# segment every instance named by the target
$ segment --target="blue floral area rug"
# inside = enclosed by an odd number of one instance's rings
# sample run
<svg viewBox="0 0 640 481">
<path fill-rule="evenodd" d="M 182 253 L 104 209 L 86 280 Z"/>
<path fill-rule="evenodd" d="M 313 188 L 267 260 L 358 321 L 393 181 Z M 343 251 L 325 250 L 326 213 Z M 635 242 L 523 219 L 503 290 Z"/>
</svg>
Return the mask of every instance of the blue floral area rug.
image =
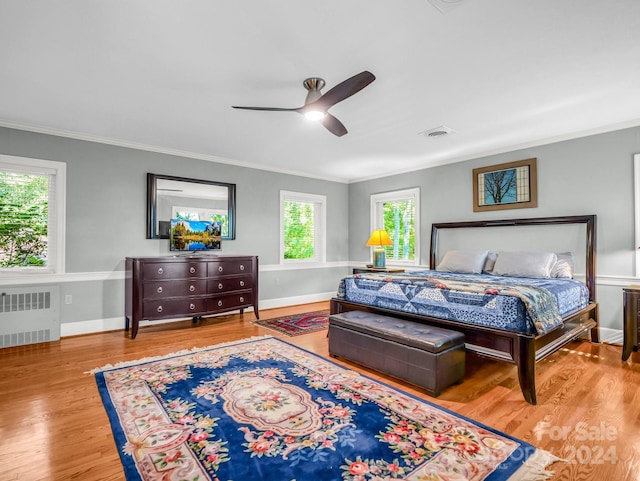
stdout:
<svg viewBox="0 0 640 481">
<path fill-rule="evenodd" d="M 261 337 L 102 368 L 94 371 L 99 391 L 109 417 L 114 437 L 128 481 L 236 481 L 259 480 L 290 481 L 379 481 L 400 479 L 415 481 L 491 480 L 545 480 L 553 475 L 545 468 L 558 458 L 529 444 L 335 364 L 328 360 L 272 337 Z"/>
</svg>

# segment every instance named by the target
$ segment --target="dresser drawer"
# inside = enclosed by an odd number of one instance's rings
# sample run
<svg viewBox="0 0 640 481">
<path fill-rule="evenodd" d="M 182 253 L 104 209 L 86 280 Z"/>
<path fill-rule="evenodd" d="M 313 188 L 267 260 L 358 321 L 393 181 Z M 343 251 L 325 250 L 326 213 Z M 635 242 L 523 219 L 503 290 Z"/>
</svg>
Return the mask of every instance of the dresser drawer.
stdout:
<svg viewBox="0 0 640 481">
<path fill-rule="evenodd" d="M 208 276 L 212 277 L 228 275 L 249 274 L 253 271 L 253 264 L 251 260 L 216 260 L 208 263 Z"/>
<path fill-rule="evenodd" d="M 190 278 L 207 277 L 207 262 L 171 262 L 163 263 L 159 262 L 157 263 L 145 263 L 143 267 L 143 277 L 145 280 L 168 279 Z"/>
<path fill-rule="evenodd" d="M 251 291 L 245 291 L 247 292 L 242 292 L 212 297 L 207 299 L 207 311 L 221 311 L 253 305 L 253 296 Z"/>
<path fill-rule="evenodd" d="M 144 299 L 161 299 L 171 297 L 176 297 L 197 296 L 207 294 L 207 281 L 204 279 L 190 279 L 188 280 L 158 281 L 152 282 L 144 282 L 143 295 Z"/>
<path fill-rule="evenodd" d="M 253 286 L 253 281 L 251 277 L 221 277 L 217 279 L 208 281 L 208 292 L 212 294 L 247 289 L 251 289 Z"/>
<path fill-rule="evenodd" d="M 144 310 L 143 319 L 166 318 L 177 317 L 195 315 L 206 311 L 206 299 L 160 299 L 158 300 L 148 300 L 144 301 Z"/>
</svg>

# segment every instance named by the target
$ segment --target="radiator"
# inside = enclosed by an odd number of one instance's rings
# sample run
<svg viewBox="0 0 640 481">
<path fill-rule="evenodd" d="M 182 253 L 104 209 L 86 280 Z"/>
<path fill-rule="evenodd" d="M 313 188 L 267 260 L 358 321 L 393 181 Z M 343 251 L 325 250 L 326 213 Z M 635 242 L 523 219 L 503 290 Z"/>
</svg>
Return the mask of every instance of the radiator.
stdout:
<svg viewBox="0 0 640 481">
<path fill-rule="evenodd" d="M 46 342 L 60 339 L 60 287 L 44 287 L 0 288 L 0 348 Z"/>
</svg>

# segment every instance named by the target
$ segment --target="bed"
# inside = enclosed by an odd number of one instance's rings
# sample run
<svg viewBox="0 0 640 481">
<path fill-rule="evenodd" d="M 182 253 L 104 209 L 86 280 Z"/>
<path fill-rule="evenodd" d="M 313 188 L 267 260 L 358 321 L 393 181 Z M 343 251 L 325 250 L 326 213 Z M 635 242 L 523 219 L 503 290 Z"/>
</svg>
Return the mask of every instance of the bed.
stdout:
<svg viewBox="0 0 640 481">
<path fill-rule="evenodd" d="M 390 274 L 359 274 L 342 278 L 336 296 L 331 301 L 331 314 L 355 310 L 373 312 L 412 320 L 461 332 L 465 335 L 466 351 L 482 356 L 515 364 L 522 393 L 527 403 L 536 404 L 535 363 L 555 352 L 571 341 L 589 334 L 592 342 L 599 342 L 595 277 L 596 215 L 441 223 L 432 224 L 429 270 Z M 480 271 L 474 266 L 473 274 L 458 268 L 460 257 L 470 252 L 453 250 L 442 255 L 438 253 L 439 239 L 444 232 L 464 232 L 466 238 L 476 238 L 468 233 L 512 227 L 526 231 L 531 227 L 547 226 L 553 228 L 568 225 L 581 227 L 584 278 L 577 281 L 571 271 L 570 275 L 526 277 L 529 273 L 513 266 L 515 252 L 500 251 L 494 266 L 486 270 L 491 254 L 484 255 Z M 524 253 L 514 248 L 520 261 L 528 255 L 537 258 L 534 269 L 538 269 L 538 257 L 543 255 L 549 273 L 558 268 L 562 255 L 539 252 Z"/>
</svg>

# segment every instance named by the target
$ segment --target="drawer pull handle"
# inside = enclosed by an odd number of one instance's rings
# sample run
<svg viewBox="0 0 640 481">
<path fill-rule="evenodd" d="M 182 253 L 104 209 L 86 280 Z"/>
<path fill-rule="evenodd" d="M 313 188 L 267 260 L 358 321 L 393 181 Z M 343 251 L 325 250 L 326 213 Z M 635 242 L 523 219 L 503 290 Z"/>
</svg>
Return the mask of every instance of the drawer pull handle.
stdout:
<svg viewBox="0 0 640 481">
<path fill-rule="evenodd" d="M 196 268 L 192 266 L 191 266 L 189 270 L 189 272 L 193 274 L 194 273 L 196 272 Z"/>
<path fill-rule="evenodd" d="M 241 280 L 239 283 L 241 287 L 244 287 L 245 283 L 245 282 Z"/>
<path fill-rule="evenodd" d="M 192 302 L 189 306 L 190 310 L 195 310 L 196 307 Z"/>
<path fill-rule="evenodd" d="M 241 296 L 240 298 L 240 302 L 244 302 L 244 297 Z"/>
<path fill-rule="evenodd" d="M 242 263 L 239 267 L 240 270 L 243 271 L 245 270 L 244 264 L 243 266 Z"/>
<path fill-rule="evenodd" d="M 163 274 L 164 271 L 162 267 L 158 268 L 158 274 Z"/>
<path fill-rule="evenodd" d="M 218 301 L 218 305 L 220 308 L 223 304 L 223 301 L 221 300 Z"/>
<path fill-rule="evenodd" d="M 157 312 L 159 312 L 159 313 L 163 311 L 163 307 L 161 305 L 157 307 Z"/>
<path fill-rule="evenodd" d="M 160 285 L 157 289 L 157 293 L 162 293 L 163 291 L 163 287 L 161 286 Z"/>
<path fill-rule="evenodd" d="M 219 266 L 218 268 L 219 272 L 222 272 L 223 270 L 223 266 Z"/>
<path fill-rule="evenodd" d="M 224 284 L 220 283 L 218 285 L 219 290 L 222 290 L 224 286 L 222 285 Z"/>
<path fill-rule="evenodd" d="M 189 291 L 192 292 L 194 292 L 196 289 L 194 285 L 190 285 L 189 287 Z"/>
</svg>

